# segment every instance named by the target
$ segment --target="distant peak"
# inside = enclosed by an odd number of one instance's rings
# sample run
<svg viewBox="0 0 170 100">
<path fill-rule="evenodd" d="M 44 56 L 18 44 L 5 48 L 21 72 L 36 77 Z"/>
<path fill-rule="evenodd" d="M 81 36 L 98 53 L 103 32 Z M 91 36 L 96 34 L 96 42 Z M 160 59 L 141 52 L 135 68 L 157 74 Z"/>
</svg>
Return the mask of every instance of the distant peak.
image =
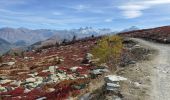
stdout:
<svg viewBox="0 0 170 100">
<path fill-rule="evenodd" d="M 135 26 L 131 26 L 130 28 L 125 29 L 122 31 L 120 32 L 127 32 L 137 30 L 139 30 L 139 28 Z"/>
<path fill-rule="evenodd" d="M 16 29 L 28 30 L 28 29 L 24 27 L 20 27 Z"/>
</svg>

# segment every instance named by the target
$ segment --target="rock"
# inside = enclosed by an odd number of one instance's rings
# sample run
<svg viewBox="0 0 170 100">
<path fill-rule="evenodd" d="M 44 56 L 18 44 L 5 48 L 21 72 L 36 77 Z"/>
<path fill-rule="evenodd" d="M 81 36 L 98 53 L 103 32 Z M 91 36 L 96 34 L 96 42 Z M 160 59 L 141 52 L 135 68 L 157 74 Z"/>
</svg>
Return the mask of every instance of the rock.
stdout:
<svg viewBox="0 0 170 100">
<path fill-rule="evenodd" d="M 76 72 L 78 68 L 79 69 L 82 69 L 82 67 L 73 67 L 69 69 L 73 72 Z"/>
<path fill-rule="evenodd" d="M 50 70 L 44 70 L 41 72 L 48 72 Z"/>
<path fill-rule="evenodd" d="M 25 86 L 29 89 L 37 87 L 38 84 L 34 83 L 30 83 Z"/>
<path fill-rule="evenodd" d="M 32 90 L 30 90 L 26 88 L 25 87 L 24 93 L 27 93 L 31 91 Z"/>
<path fill-rule="evenodd" d="M 34 57 L 24 57 L 25 60 L 30 60 L 34 59 Z"/>
<path fill-rule="evenodd" d="M 50 79 L 52 82 L 56 82 L 59 81 L 60 78 L 55 75 L 51 75 L 50 78 Z"/>
<path fill-rule="evenodd" d="M 6 92 L 7 91 L 5 87 L 2 87 L 0 84 L 0 94 L 2 92 Z"/>
<path fill-rule="evenodd" d="M 106 86 L 106 90 L 109 91 L 118 91 L 119 89 L 114 87 L 110 87 Z"/>
<path fill-rule="evenodd" d="M 53 88 L 48 88 L 48 91 L 51 92 L 55 91 L 55 89 Z"/>
<path fill-rule="evenodd" d="M 37 80 L 34 78 L 27 78 L 26 81 L 26 82 L 30 83 L 28 82 L 35 82 Z"/>
<path fill-rule="evenodd" d="M 43 78 L 41 77 L 35 77 L 36 81 L 43 81 Z"/>
<path fill-rule="evenodd" d="M 109 76 L 105 76 L 105 81 L 108 82 L 108 81 L 113 82 L 115 82 L 124 81 L 128 79 L 120 76 L 112 75 L 107 75 Z"/>
<path fill-rule="evenodd" d="M 90 73 L 95 75 L 99 75 L 103 73 L 99 70 L 101 69 L 94 69 L 96 70 L 92 70 Z"/>
<path fill-rule="evenodd" d="M 12 80 L 6 79 L 4 80 L 0 80 L 0 84 L 4 84 L 12 82 Z"/>
<path fill-rule="evenodd" d="M 55 64 L 59 64 L 64 61 L 64 59 L 60 57 L 59 58 L 58 56 L 54 58 L 54 61 L 57 63 Z"/>
<path fill-rule="evenodd" d="M 114 75 L 107 75 L 109 76 L 105 76 L 105 80 L 106 90 L 111 91 L 117 92 L 119 89 L 120 88 L 119 81 L 123 81 L 128 79 L 126 78 Z"/>
<path fill-rule="evenodd" d="M 83 63 L 85 64 L 89 64 L 93 57 L 94 56 L 90 53 L 87 53 L 85 56 L 85 57 L 82 62 Z"/>
<path fill-rule="evenodd" d="M 14 80 L 11 84 L 11 85 L 20 86 L 22 82 L 20 80 L 18 81 Z"/>
<path fill-rule="evenodd" d="M 137 82 L 134 82 L 134 86 L 138 88 L 142 85 L 141 84 Z"/>
<path fill-rule="evenodd" d="M 119 88 L 121 86 L 119 84 L 107 83 L 105 84 L 109 87 Z"/>
<path fill-rule="evenodd" d="M 70 78 L 69 79 L 73 80 L 76 79 L 73 75 L 70 74 L 66 76 Z"/>
<path fill-rule="evenodd" d="M 135 44 L 133 48 L 141 48 L 141 45 L 137 44 L 136 45 Z"/>
<path fill-rule="evenodd" d="M 86 87 L 86 84 L 82 84 L 78 85 L 73 85 L 73 88 L 77 90 L 78 90 L 82 89 Z"/>
<path fill-rule="evenodd" d="M 135 61 L 130 61 L 129 64 L 135 64 L 137 62 Z"/>
<path fill-rule="evenodd" d="M 50 65 L 49 70 L 51 73 L 55 73 L 56 71 L 56 66 L 51 66 Z"/>
<path fill-rule="evenodd" d="M 15 64 L 15 62 L 7 62 L 7 65 L 11 66 Z"/>
<path fill-rule="evenodd" d="M 56 74 L 60 80 L 64 80 L 67 79 L 66 75 L 61 73 L 58 73 Z"/>
<path fill-rule="evenodd" d="M 0 64 L 0 67 L 9 66 L 11 66 L 15 64 L 15 62 L 8 62 Z"/>
<path fill-rule="evenodd" d="M 87 93 L 85 94 L 78 99 L 80 100 L 89 100 L 90 96 L 90 93 Z"/>
<path fill-rule="evenodd" d="M 48 98 L 44 97 L 41 97 L 37 99 L 35 100 L 46 100 Z"/>
<path fill-rule="evenodd" d="M 109 71 L 108 69 L 95 69 L 90 72 L 90 73 L 95 75 L 99 75 L 106 72 L 110 72 Z"/>
<path fill-rule="evenodd" d="M 93 57 L 94 56 L 90 53 L 87 53 L 86 55 L 86 59 L 91 60 Z"/>
</svg>

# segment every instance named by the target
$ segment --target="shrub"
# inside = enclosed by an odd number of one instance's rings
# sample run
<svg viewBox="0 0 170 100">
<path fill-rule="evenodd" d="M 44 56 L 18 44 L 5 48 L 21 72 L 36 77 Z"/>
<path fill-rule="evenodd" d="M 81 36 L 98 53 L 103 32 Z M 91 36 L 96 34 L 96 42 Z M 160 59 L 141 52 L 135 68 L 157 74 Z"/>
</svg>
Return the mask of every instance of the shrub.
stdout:
<svg viewBox="0 0 170 100">
<path fill-rule="evenodd" d="M 100 59 L 99 63 L 101 64 L 102 63 L 110 62 L 114 63 L 118 61 L 120 59 L 120 55 L 123 47 L 122 40 L 122 38 L 118 36 L 114 35 L 112 36 L 106 36 L 102 38 L 102 39 L 97 42 L 97 46 L 92 49 L 92 51 L 91 51 L 95 58 L 99 58 Z"/>
</svg>

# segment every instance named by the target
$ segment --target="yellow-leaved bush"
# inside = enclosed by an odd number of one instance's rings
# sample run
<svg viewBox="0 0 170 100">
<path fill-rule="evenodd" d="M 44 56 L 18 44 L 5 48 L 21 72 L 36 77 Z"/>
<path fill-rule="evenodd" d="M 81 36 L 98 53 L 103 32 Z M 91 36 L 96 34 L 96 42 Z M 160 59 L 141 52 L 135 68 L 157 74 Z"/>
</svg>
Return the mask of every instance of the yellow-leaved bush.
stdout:
<svg viewBox="0 0 170 100">
<path fill-rule="evenodd" d="M 122 42 L 122 38 L 121 37 L 116 35 L 111 35 L 113 36 L 106 36 L 102 38 L 102 39 L 97 42 L 97 46 L 96 46 L 91 50 L 93 51 L 91 51 L 95 58 L 99 58 L 100 59 L 99 64 L 102 63 L 111 62 L 109 63 L 114 63 L 118 62 L 118 61 L 120 58 L 121 53 L 123 46 Z"/>
</svg>

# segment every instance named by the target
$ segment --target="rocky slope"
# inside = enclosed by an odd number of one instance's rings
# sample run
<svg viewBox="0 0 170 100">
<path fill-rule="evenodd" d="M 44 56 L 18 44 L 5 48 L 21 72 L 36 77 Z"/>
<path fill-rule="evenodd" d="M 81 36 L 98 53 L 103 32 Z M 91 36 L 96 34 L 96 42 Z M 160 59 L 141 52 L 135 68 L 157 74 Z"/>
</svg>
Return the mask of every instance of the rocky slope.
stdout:
<svg viewBox="0 0 170 100">
<path fill-rule="evenodd" d="M 170 43 L 170 26 L 162 26 L 164 27 L 160 27 L 149 29 L 138 30 L 127 32 L 118 33 L 120 34 L 118 35 L 132 37 L 143 38 L 149 40 L 151 40 L 164 43 Z"/>
<path fill-rule="evenodd" d="M 94 59 L 92 54 L 90 54 L 92 48 L 96 46 L 101 37 L 95 38 L 85 38 L 69 44 L 51 47 L 43 49 L 29 51 L 24 53 L 20 55 L 8 55 L 2 56 L 0 66 L 0 99 L 24 99 L 34 100 L 35 99 L 58 99 L 56 100 L 72 99 L 72 97 L 79 97 L 83 94 L 88 93 L 86 92 L 93 93 L 97 89 L 103 87 L 102 81 L 103 80 L 102 76 L 106 74 L 113 74 L 110 69 L 114 69 L 116 72 L 116 68 L 111 67 L 111 65 L 107 64 L 96 65 L 94 62 L 98 61 L 98 59 Z M 127 65 L 136 63 L 142 56 L 142 60 L 144 55 L 142 55 L 149 51 L 143 48 L 142 48 L 134 42 L 126 39 L 122 41 L 125 45 L 122 51 L 121 58 L 121 63 L 117 63 L 118 67 L 119 66 L 125 67 Z M 106 90 L 103 88 L 101 88 L 105 90 L 101 91 L 103 95 Z M 134 50 L 138 52 L 130 52 Z M 137 54 L 136 57 L 132 54 Z M 95 100 L 100 100 L 99 98 Z M 96 96 L 92 94 L 92 96 Z M 111 87 L 115 88 L 114 86 Z M 96 99 L 91 99 L 94 100 Z M 106 99 L 101 99 L 104 100 Z"/>
</svg>

